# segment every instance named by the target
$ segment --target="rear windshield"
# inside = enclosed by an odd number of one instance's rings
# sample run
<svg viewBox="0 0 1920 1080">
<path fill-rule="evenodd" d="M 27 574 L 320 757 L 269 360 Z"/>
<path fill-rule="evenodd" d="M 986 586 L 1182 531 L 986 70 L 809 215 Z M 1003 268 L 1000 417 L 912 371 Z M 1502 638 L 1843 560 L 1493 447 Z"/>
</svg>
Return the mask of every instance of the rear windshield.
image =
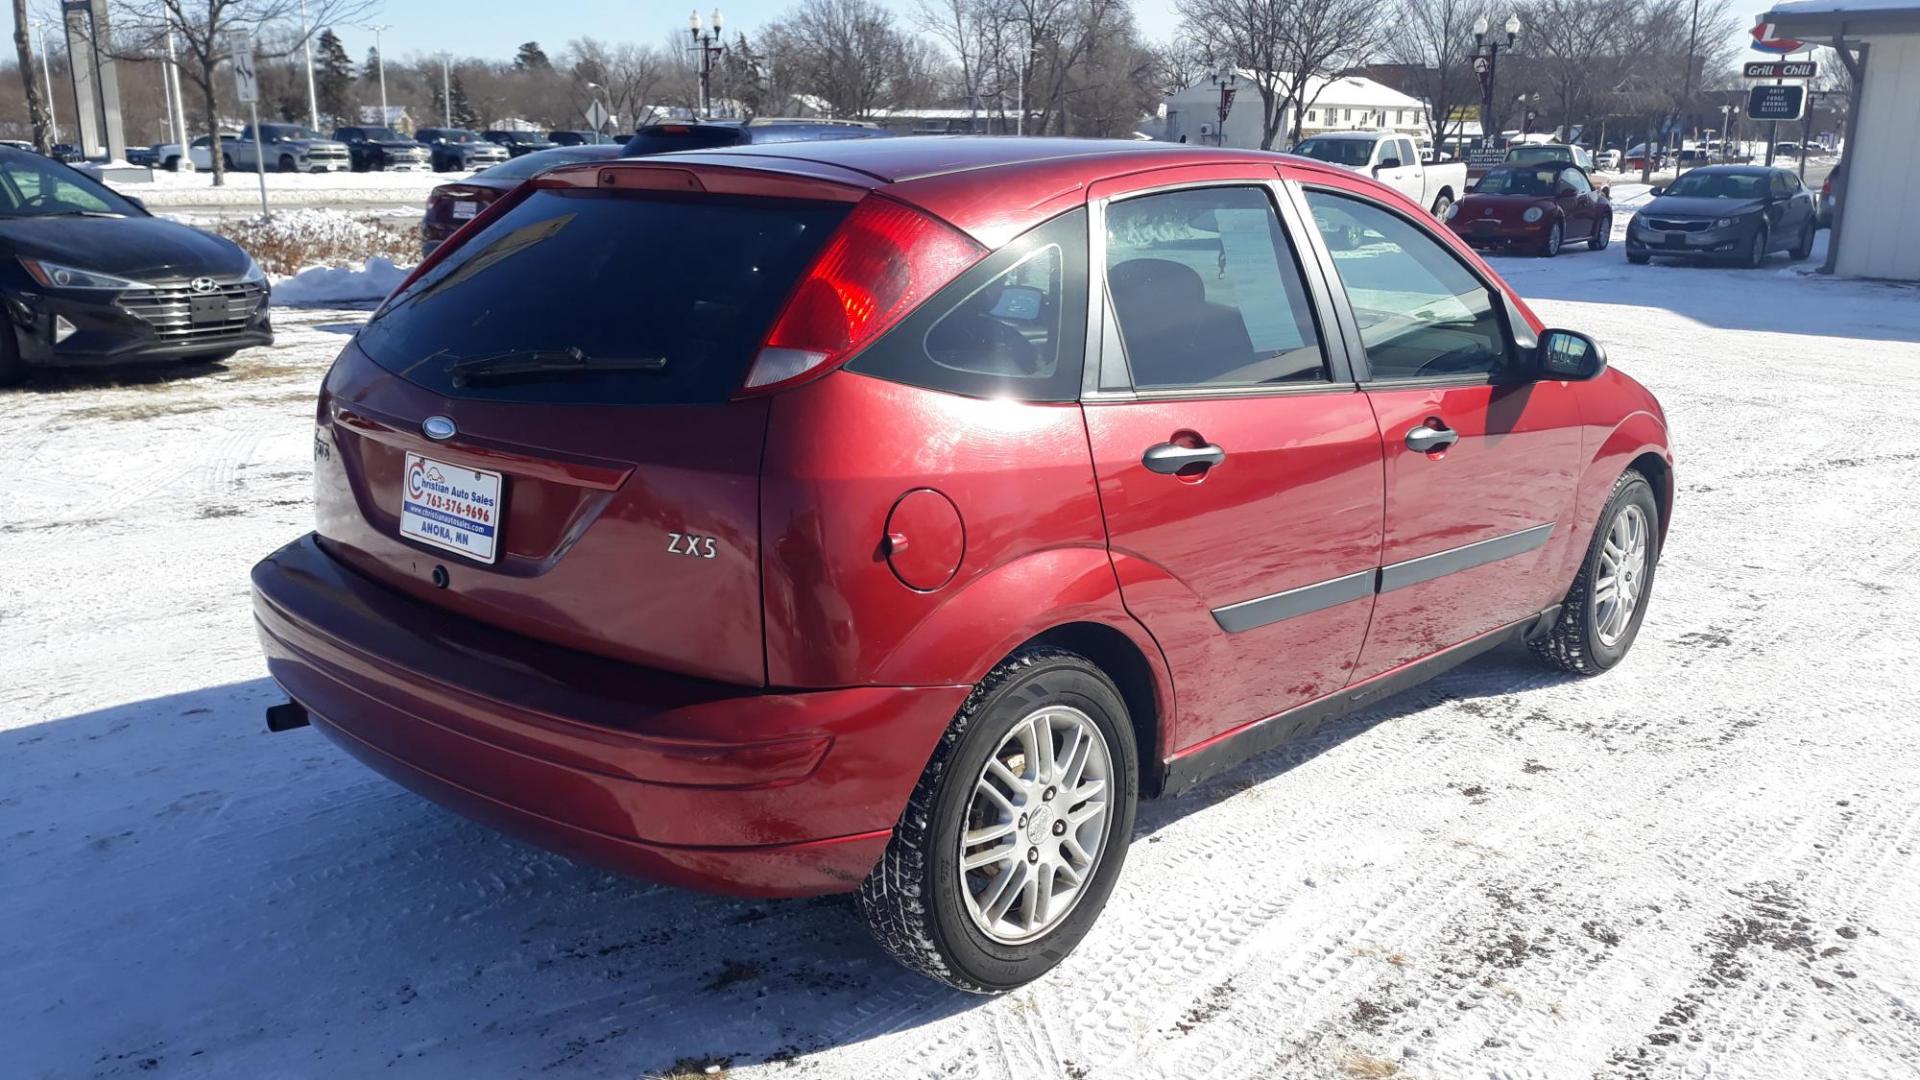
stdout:
<svg viewBox="0 0 1920 1080">
<path fill-rule="evenodd" d="M 1293 149 L 1294 153 L 1337 165 L 1350 166 L 1365 166 L 1371 158 L 1375 144 L 1374 140 L 1351 138 L 1310 138 L 1296 145 Z"/>
<path fill-rule="evenodd" d="M 625 146 L 626 155 L 633 156 L 738 145 L 748 141 L 747 133 L 740 127 L 687 125 L 666 125 L 638 131 Z"/>
<path fill-rule="evenodd" d="M 649 196 L 597 191 L 540 190 L 506 213 L 399 294 L 359 333 L 359 344 L 377 364 L 427 389 L 463 398 L 558 403 L 713 403 L 723 401 L 739 388 L 749 361 L 800 273 L 849 210 L 848 204 L 723 197 Z M 576 350 L 585 371 L 457 382 L 449 368 L 463 360 Z M 594 372 L 593 364 L 641 369 Z"/>
<path fill-rule="evenodd" d="M 1509 150 L 1505 159 L 1509 164 L 1529 164 L 1543 162 L 1571 162 L 1573 158 L 1572 150 L 1566 146 L 1543 146 L 1517 147 Z"/>
<path fill-rule="evenodd" d="M 1489 171 L 1472 190 L 1475 194 L 1553 196 L 1560 169 L 1558 165 L 1544 168 L 1497 167 Z"/>
<path fill-rule="evenodd" d="M 561 165 L 591 160 L 607 160 L 615 156 L 595 147 L 563 147 L 555 149 L 537 151 L 479 171 L 476 176 L 483 175 L 490 179 L 503 179 L 516 180 L 529 178 Z"/>
</svg>

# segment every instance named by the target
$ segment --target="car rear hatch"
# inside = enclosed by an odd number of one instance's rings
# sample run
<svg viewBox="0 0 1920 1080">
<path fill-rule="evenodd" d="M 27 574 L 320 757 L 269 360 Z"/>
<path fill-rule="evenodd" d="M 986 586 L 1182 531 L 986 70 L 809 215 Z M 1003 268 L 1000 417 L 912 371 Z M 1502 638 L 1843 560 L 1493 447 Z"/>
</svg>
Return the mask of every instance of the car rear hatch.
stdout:
<svg viewBox="0 0 1920 1080">
<path fill-rule="evenodd" d="M 460 615 L 562 645 L 670 671 L 744 684 L 765 682 L 759 563 L 759 471 L 769 403 L 741 390 L 775 316 L 865 188 L 774 176 L 753 184 L 701 183 L 690 170 L 582 166 L 551 174 L 499 200 L 389 299 L 338 360 L 322 392 L 316 453 L 318 531 L 324 549 L 369 576 Z"/>
</svg>

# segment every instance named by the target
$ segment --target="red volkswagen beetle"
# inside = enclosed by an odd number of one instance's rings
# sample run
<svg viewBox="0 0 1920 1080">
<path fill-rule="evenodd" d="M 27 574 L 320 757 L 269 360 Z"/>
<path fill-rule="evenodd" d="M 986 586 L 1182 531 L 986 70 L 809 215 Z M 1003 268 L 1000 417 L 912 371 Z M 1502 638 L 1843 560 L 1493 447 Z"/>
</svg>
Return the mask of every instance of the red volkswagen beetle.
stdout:
<svg viewBox="0 0 1920 1080">
<path fill-rule="evenodd" d="M 1521 247 L 1545 256 L 1557 255 L 1566 242 L 1584 242 L 1590 250 L 1601 251 L 1610 243 L 1613 217 L 1607 188 L 1595 188 L 1582 169 L 1564 161 L 1498 165 L 1481 178 L 1470 194 L 1449 208 L 1445 220 L 1454 232 L 1476 247 Z"/>
<path fill-rule="evenodd" d="M 312 724 L 370 766 L 446 805 L 557 850 L 661 882 L 759 897 L 854 892 L 882 945 L 902 962 L 959 988 L 990 993 L 1021 985 L 1060 961 L 1093 924 L 1123 868 L 1139 798 L 1171 794 L 1506 641 L 1525 640 L 1551 665 L 1593 675 L 1622 661 L 1644 616 L 1674 492 L 1662 410 L 1581 333 L 1548 329 L 1462 244 L 1385 186 L 1308 160 L 1236 150 L 1047 139 L 899 139 L 769 146 L 565 167 L 494 203 L 422 266 L 344 349 L 322 386 L 314 438 L 318 527 L 254 568 L 255 610 L 271 673 L 293 701 L 269 711 L 272 728 Z"/>
</svg>

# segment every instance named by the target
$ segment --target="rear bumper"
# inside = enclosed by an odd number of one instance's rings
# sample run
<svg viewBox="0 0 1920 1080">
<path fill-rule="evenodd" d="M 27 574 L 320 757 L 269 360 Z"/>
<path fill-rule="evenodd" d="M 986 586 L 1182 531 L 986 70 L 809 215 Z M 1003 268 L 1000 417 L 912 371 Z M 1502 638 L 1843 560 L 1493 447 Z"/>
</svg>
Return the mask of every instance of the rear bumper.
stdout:
<svg viewBox="0 0 1920 1080">
<path fill-rule="evenodd" d="M 255 616 L 271 674 L 321 731 L 370 767 L 449 808 L 536 844 L 613 870 L 690 888 L 752 896 L 797 896 L 853 890 L 877 861 L 935 743 L 968 687 L 866 687 L 819 691 L 769 691 L 684 678 L 567 650 L 452 616 L 366 580 L 328 556 L 310 535 L 267 557 L 253 571 Z"/>
</svg>

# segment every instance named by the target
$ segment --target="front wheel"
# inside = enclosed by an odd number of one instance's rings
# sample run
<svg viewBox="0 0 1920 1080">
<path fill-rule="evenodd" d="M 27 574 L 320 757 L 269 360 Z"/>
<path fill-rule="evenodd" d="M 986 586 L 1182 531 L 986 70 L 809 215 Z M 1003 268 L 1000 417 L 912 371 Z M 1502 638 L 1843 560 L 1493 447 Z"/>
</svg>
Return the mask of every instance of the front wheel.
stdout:
<svg viewBox="0 0 1920 1080">
<path fill-rule="evenodd" d="M 1633 265 L 1647 265 L 1650 260 L 1650 255 L 1630 252 L 1627 256 L 1628 262 Z"/>
<path fill-rule="evenodd" d="M 279 160 L 278 166 L 281 173 L 291 173 L 297 171 L 297 167 L 294 157 L 283 155 Z"/>
<path fill-rule="evenodd" d="M 1769 231 L 1765 225 L 1761 225 L 1755 232 L 1744 260 L 1744 265 L 1749 268 L 1759 268 L 1765 260 L 1770 249 L 1769 240 Z"/>
<path fill-rule="evenodd" d="M 1816 223 L 1810 219 L 1804 229 L 1801 236 L 1789 253 L 1789 258 L 1794 261 L 1802 261 L 1810 256 L 1814 245 L 1817 228 Z"/>
<path fill-rule="evenodd" d="M 172 172 L 180 172 L 180 158 L 177 156 L 171 156 L 166 159 L 165 166 L 166 170 Z"/>
<path fill-rule="evenodd" d="M 1563 228 L 1561 222 L 1556 220 L 1552 224 L 1545 242 L 1539 253 L 1545 257 L 1552 257 L 1557 255 L 1561 249 L 1564 239 Z"/>
<path fill-rule="evenodd" d="M 1128 711 L 1112 681 L 1085 656 L 1037 646 L 1016 652 L 976 686 L 947 729 L 904 810 L 886 852 L 859 890 L 859 907 L 877 941 L 900 963 L 956 988 L 977 993 L 1001 993 L 1032 981 L 1063 960 L 1098 918 L 1124 863 L 1133 828 L 1139 769 Z"/>
<path fill-rule="evenodd" d="M 1612 227 L 1611 216 L 1603 215 L 1596 219 L 1593 231 L 1588 242 L 1589 249 L 1593 251 L 1603 251 L 1610 243 Z"/>
<path fill-rule="evenodd" d="M 1630 469 L 1618 479 L 1601 513 L 1580 572 L 1550 633 L 1532 644 L 1536 653 L 1551 664 L 1577 674 L 1596 675 L 1617 664 L 1631 647 L 1644 617 L 1658 559 L 1659 509 L 1651 485 L 1641 473 Z"/>
</svg>

